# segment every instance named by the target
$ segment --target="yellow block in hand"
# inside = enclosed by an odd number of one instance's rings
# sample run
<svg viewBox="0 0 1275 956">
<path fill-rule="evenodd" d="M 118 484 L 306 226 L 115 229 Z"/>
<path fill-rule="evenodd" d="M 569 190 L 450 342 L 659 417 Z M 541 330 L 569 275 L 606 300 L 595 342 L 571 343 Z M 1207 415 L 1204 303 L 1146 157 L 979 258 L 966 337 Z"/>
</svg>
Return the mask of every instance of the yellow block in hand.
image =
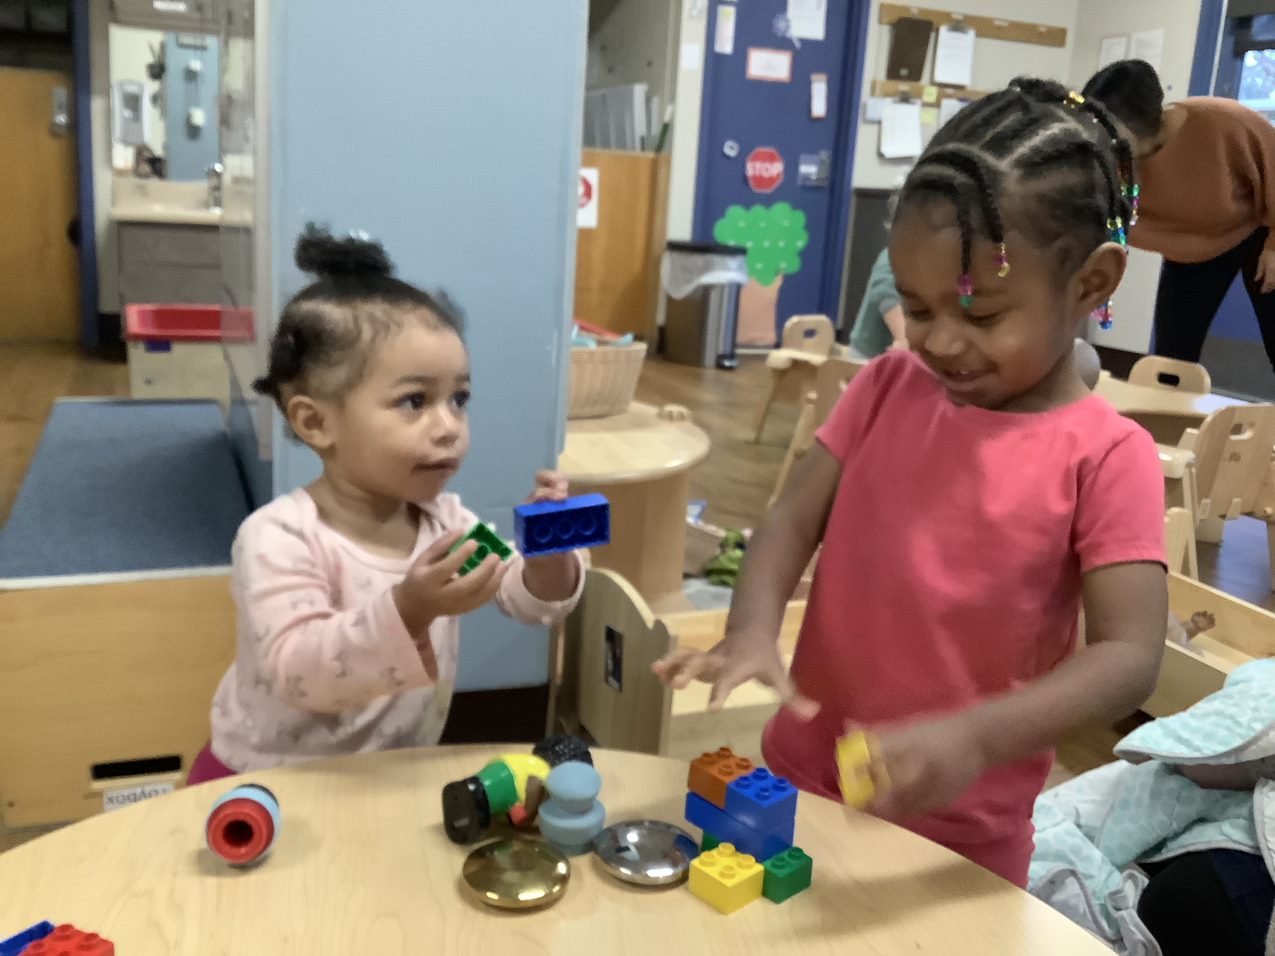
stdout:
<svg viewBox="0 0 1275 956">
<path fill-rule="evenodd" d="M 839 740 L 836 747 L 836 754 L 841 792 L 845 803 L 858 809 L 867 805 L 875 797 L 877 777 L 882 778 L 881 782 L 885 786 L 884 771 L 876 752 L 875 740 L 864 731 L 856 730 Z"/>
</svg>

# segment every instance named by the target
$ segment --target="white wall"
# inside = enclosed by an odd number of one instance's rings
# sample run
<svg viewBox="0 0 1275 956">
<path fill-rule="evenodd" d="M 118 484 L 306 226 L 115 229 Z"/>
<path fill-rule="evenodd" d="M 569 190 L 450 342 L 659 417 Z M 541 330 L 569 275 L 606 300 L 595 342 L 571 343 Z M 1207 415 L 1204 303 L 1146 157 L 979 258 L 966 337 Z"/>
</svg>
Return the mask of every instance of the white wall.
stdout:
<svg viewBox="0 0 1275 956">
<path fill-rule="evenodd" d="M 109 41 L 110 34 L 109 0 L 89 0 L 92 147 L 94 183 L 95 229 L 97 249 L 99 300 L 99 311 L 106 313 L 118 312 L 120 308 L 118 282 L 118 251 L 110 213 L 112 194 L 112 170 L 110 110 Z"/>
<path fill-rule="evenodd" d="M 667 234 L 670 239 L 686 240 L 691 238 L 694 212 L 701 116 L 707 22 L 707 4 L 701 0 L 686 0 L 681 5 L 681 17 L 672 55 L 676 68 L 675 108 L 670 139 L 670 176 L 667 215 Z M 686 69 L 681 61 L 681 47 L 688 44 L 698 46 L 699 55 L 689 60 Z M 663 300 L 661 296 L 660 309 L 663 313 Z"/>
<path fill-rule="evenodd" d="M 935 0 L 925 5 L 931 8 L 1066 27 L 1068 31 L 1067 45 L 1060 48 L 982 38 L 976 40 L 972 88 L 991 91 L 1003 87 L 1016 76 L 1025 74 L 1067 81 L 1072 70 L 1074 37 L 1079 7 L 1083 0 Z M 879 152 L 879 124 L 861 122 L 856 151 L 854 183 L 857 188 L 892 188 L 911 166 L 911 161 L 889 161 L 881 158 Z M 864 97 L 870 96 L 873 79 L 884 79 L 888 59 L 891 28 L 879 23 L 879 0 L 873 0 L 865 60 Z M 1109 0 L 1088 0 L 1096 5 L 1108 4 Z M 928 63 L 924 75 L 932 75 Z"/>
<path fill-rule="evenodd" d="M 1099 67 L 1100 46 L 1103 38 L 1121 35 L 1129 37 L 1136 31 L 1161 28 L 1165 31 L 1162 61 L 1158 69 L 1169 102 L 1187 97 L 1200 13 L 1199 0 L 1122 0 L 1118 4 L 1105 0 L 1080 0 L 1070 82 L 1080 89 Z M 1139 353 L 1149 352 L 1153 316 L 1161 259 L 1159 255 L 1130 248 L 1129 266 L 1124 279 L 1112 302 L 1115 322 L 1108 332 L 1091 323 L 1090 338 L 1093 343 Z"/>
</svg>

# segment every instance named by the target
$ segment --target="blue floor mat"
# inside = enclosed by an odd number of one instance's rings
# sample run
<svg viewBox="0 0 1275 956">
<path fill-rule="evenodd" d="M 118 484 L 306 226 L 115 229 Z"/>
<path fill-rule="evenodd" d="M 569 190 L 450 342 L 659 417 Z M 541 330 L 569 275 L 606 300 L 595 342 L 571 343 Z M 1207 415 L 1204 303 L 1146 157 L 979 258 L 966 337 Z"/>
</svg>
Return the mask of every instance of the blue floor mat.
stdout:
<svg viewBox="0 0 1275 956">
<path fill-rule="evenodd" d="M 72 401 L 56 403 L 0 540 L 0 578 L 135 571 L 228 565 L 234 535 L 250 509 L 219 407 L 214 402 Z"/>
</svg>

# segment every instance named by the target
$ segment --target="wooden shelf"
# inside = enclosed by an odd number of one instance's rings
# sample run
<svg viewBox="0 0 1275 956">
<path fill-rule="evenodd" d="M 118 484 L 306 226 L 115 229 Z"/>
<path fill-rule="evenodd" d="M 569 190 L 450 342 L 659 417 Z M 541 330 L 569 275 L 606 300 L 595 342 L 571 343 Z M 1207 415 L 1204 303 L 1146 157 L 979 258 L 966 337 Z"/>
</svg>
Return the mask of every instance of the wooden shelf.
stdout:
<svg viewBox="0 0 1275 956">
<path fill-rule="evenodd" d="M 1017 21 L 900 4 L 881 3 L 879 20 L 880 24 L 891 25 L 901 18 L 913 17 L 930 21 L 935 27 L 964 25 L 982 38 L 995 39 L 1061 48 L 1067 45 L 1067 28 L 1022 21 Z"/>
<path fill-rule="evenodd" d="M 986 91 L 967 88 L 944 86 L 928 83 L 874 79 L 871 88 L 873 96 L 894 99 L 902 97 L 923 101 L 924 92 L 927 87 L 935 87 L 939 92 L 939 99 L 977 100 L 990 94 Z"/>
</svg>

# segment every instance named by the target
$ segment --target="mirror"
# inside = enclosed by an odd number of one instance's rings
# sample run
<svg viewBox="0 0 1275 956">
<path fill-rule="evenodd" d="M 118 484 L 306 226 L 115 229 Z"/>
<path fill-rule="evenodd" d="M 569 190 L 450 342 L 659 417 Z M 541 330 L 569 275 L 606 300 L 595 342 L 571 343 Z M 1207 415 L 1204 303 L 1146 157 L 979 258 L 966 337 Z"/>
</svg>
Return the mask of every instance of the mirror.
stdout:
<svg viewBox="0 0 1275 956">
<path fill-rule="evenodd" d="M 220 152 L 219 131 L 220 72 L 219 39 L 213 35 L 141 28 L 112 23 L 109 29 L 109 75 L 111 87 L 112 165 L 117 175 L 185 181 L 204 181 L 209 167 L 218 162 Z"/>
</svg>

